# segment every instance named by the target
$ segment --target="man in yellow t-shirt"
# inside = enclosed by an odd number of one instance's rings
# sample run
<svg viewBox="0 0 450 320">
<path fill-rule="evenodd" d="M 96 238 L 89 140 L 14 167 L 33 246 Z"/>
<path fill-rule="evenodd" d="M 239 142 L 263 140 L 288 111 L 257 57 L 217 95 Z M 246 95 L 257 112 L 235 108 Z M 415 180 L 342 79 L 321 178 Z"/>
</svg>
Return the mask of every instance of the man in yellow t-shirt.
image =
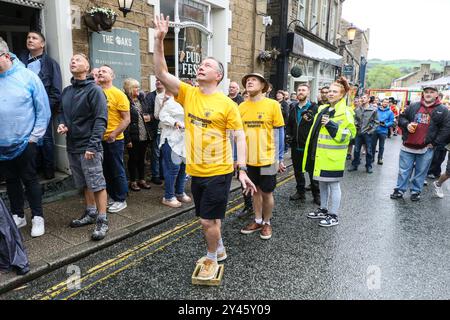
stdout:
<svg viewBox="0 0 450 320">
<path fill-rule="evenodd" d="M 284 172 L 286 168 L 283 162 L 284 150 L 284 120 L 278 101 L 264 97 L 269 85 L 263 76 L 257 73 L 251 73 L 244 76 L 242 82 L 250 96 L 249 100 L 242 103 L 239 107 L 240 114 L 243 122 L 247 145 L 247 159 L 248 175 L 257 188 L 257 192 L 253 195 L 253 204 L 255 215 L 255 220 L 242 229 L 240 233 L 249 234 L 259 231 L 262 239 L 267 240 L 272 237 L 272 227 L 270 222 L 274 205 L 273 193 L 276 186 L 276 177 L 277 171 Z"/>
<path fill-rule="evenodd" d="M 217 89 L 224 76 L 224 69 L 222 64 L 214 58 L 207 58 L 202 61 L 198 69 L 197 76 L 198 87 L 193 87 L 182 82 L 177 78 L 169 73 L 164 55 L 164 39 L 168 31 L 169 17 L 165 18 L 161 15 L 155 17 L 155 32 L 154 63 L 156 76 L 164 85 L 167 91 L 172 92 L 176 99 L 185 108 L 186 150 L 186 163 L 187 173 L 192 176 L 192 191 L 195 205 L 196 213 L 200 218 L 207 244 L 207 256 L 197 262 L 202 265 L 197 278 L 204 280 L 213 279 L 218 270 L 218 261 L 223 261 L 227 257 L 221 235 L 221 221 L 225 216 L 232 176 L 234 171 L 230 136 L 232 133 L 237 140 L 238 167 L 242 168 L 239 173 L 239 178 L 246 192 L 252 193 L 257 190 L 248 177 L 245 168 L 245 135 L 242 129 L 242 124 L 236 104 Z"/>
<path fill-rule="evenodd" d="M 123 161 L 124 147 L 124 131 L 128 126 L 130 122 L 130 104 L 126 95 L 120 90 L 113 86 L 112 82 L 115 77 L 114 72 L 111 67 L 104 65 L 99 68 L 98 81 L 106 96 L 108 104 L 108 119 L 107 128 L 102 142 L 104 150 L 104 159 L 103 166 L 107 187 L 107 191 L 110 198 L 108 202 L 108 212 L 113 213 L 119 212 L 127 207 L 126 198 L 128 191 L 128 184 Z"/>
</svg>

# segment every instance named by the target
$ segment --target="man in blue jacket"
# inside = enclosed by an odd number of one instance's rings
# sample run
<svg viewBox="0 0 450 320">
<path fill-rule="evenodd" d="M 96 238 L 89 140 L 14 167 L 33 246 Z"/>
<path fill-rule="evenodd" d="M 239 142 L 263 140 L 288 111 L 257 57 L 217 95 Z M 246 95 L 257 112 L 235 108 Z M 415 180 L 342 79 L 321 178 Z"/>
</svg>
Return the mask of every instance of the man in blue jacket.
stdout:
<svg viewBox="0 0 450 320">
<path fill-rule="evenodd" d="M 39 184 L 35 166 L 35 162 L 37 151 L 37 142 L 44 136 L 51 116 L 48 97 L 41 81 L 38 76 L 31 71 L 26 69 L 14 54 L 10 53 L 7 43 L 0 36 L 0 164 L 0 171 L 6 176 L 7 191 L 10 202 L 12 214 L 16 224 L 20 228 L 27 225 L 24 212 L 24 195 L 22 182 L 25 186 L 27 199 L 32 213 L 32 226 L 31 237 L 41 237 L 45 232 L 42 204 L 42 192 Z"/>
<path fill-rule="evenodd" d="M 381 106 L 378 107 L 377 114 L 377 119 L 379 124 L 373 136 L 373 142 L 372 149 L 375 156 L 375 151 L 379 140 L 379 145 L 378 160 L 377 165 L 383 165 L 383 158 L 385 141 L 387 137 L 388 133 L 390 129 L 394 124 L 394 116 L 393 112 L 389 108 L 389 98 L 383 98 Z"/>
<path fill-rule="evenodd" d="M 51 111 L 54 116 L 58 111 L 61 97 L 62 85 L 61 73 L 59 64 L 45 53 L 45 47 L 46 41 L 44 35 L 37 31 L 28 32 L 26 45 L 28 50 L 19 57 L 26 67 L 38 75 L 42 82 L 48 95 Z M 39 148 L 42 155 L 42 166 L 44 175 L 46 179 L 53 179 L 55 167 L 54 152 L 53 126 L 51 120 L 42 140 L 42 144 Z"/>
</svg>

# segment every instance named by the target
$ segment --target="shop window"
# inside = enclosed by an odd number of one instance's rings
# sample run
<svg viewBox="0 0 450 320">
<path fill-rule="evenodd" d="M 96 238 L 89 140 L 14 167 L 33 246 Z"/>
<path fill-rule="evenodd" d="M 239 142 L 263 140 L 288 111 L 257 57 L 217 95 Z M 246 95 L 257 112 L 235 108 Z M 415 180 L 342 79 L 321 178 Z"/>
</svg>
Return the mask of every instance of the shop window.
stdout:
<svg viewBox="0 0 450 320">
<path fill-rule="evenodd" d="M 164 1 L 161 10 L 164 14 L 173 13 L 173 19 L 171 18 L 171 26 L 167 35 L 165 44 L 169 48 L 165 53 L 169 71 L 181 79 L 191 82 L 196 78 L 198 67 L 203 59 L 209 55 L 209 43 L 212 33 L 209 27 L 210 13 L 211 9 L 210 6 L 198 1 L 192 0 L 171 0 Z"/>
</svg>

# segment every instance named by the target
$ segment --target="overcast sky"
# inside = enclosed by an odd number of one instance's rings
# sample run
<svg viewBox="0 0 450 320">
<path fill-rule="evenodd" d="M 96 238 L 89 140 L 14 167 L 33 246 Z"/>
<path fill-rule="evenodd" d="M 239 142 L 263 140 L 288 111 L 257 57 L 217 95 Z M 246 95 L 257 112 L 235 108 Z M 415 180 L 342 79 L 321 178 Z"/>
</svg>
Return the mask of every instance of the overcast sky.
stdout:
<svg viewBox="0 0 450 320">
<path fill-rule="evenodd" d="M 361 29 L 370 28 L 369 59 L 377 58 L 385 60 L 400 59 L 417 59 L 450 60 L 450 0 L 345 0 L 342 15 L 344 19 L 354 24 Z"/>
</svg>

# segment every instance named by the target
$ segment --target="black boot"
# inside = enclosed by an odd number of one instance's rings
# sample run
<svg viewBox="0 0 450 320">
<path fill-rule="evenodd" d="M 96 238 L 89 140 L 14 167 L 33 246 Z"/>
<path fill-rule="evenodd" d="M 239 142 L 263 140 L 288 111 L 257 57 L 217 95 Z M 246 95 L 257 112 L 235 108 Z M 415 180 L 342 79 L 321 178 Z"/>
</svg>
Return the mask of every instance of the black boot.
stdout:
<svg viewBox="0 0 450 320">
<path fill-rule="evenodd" d="M 297 191 L 294 195 L 290 196 L 289 200 L 294 201 L 301 200 L 299 201 L 303 202 L 307 199 L 306 198 L 304 193 L 300 193 Z"/>
</svg>

